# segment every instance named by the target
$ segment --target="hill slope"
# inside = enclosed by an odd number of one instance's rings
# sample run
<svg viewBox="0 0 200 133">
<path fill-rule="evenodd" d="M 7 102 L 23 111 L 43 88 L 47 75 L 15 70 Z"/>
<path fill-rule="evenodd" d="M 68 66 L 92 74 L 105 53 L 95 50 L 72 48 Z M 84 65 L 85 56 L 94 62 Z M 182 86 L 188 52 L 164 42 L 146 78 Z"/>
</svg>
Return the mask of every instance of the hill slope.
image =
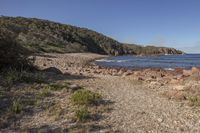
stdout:
<svg viewBox="0 0 200 133">
<path fill-rule="evenodd" d="M 8 17 L 2 16 L 0 19 L 0 25 L 1 29 L 0 30 L 1 34 L 5 34 L 11 36 L 14 41 L 28 49 L 33 52 L 57 52 L 61 53 L 82 52 L 89 52 L 103 54 L 117 55 L 130 54 L 141 54 L 145 55 L 154 54 L 182 54 L 182 52 L 172 48 L 159 47 L 155 47 L 151 46 L 143 47 L 138 45 L 130 44 L 123 44 L 113 39 L 91 30 L 85 28 L 81 28 L 69 25 L 62 24 L 53 22 L 47 20 L 43 20 L 34 18 L 14 17 Z"/>
</svg>

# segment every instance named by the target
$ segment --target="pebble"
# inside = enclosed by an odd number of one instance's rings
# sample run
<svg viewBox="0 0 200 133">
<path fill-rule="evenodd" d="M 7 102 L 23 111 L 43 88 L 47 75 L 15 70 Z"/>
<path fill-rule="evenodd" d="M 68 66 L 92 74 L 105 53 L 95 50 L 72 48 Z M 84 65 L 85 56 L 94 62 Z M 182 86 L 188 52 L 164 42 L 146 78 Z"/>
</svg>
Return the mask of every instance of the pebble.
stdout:
<svg viewBox="0 0 200 133">
<path fill-rule="evenodd" d="M 160 123 L 163 122 L 163 119 L 159 118 L 156 120 Z"/>
</svg>

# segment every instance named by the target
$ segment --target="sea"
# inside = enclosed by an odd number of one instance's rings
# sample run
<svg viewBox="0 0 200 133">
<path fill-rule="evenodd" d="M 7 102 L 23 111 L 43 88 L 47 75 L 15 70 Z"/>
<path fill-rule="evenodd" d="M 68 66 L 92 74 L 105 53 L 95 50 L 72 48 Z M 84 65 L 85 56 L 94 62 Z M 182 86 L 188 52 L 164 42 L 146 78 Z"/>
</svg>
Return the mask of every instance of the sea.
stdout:
<svg viewBox="0 0 200 133">
<path fill-rule="evenodd" d="M 95 63 L 100 66 L 118 68 L 139 69 L 148 68 L 159 68 L 169 70 L 173 70 L 176 68 L 180 68 L 189 69 L 193 67 L 200 67 L 200 54 L 185 54 L 181 55 L 165 55 L 147 56 L 139 56 L 131 55 L 121 56 L 117 56 L 109 57 L 105 59 L 96 60 Z"/>
</svg>

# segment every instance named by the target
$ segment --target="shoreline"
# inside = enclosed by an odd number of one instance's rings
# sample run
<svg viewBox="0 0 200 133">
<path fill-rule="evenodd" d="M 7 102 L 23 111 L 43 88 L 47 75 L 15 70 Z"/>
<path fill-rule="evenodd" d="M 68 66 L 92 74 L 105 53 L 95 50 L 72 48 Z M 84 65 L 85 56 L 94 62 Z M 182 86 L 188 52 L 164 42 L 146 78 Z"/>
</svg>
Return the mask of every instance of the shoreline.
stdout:
<svg viewBox="0 0 200 133">
<path fill-rule="evenodd" d="M 169 70 L 162 68 L 132 68 L 120 67 L 104 66 L 96 64 L 96 60 L 108 58 L 112 56 L 104 55 L 102 55 L 90 53 L 78 53 L 58 54 L 50 53 L 47 53 L 43 54 L 35 55 L 36 59 L 35 65 L 36 64 L 41 69 L 45 69 L 48 67 L 54 67 L 58 69 L 64 73 L 69 73 L 73 74 L 82 75 L 87 74 L 85 75 L 102 74 L 112 75 L 115 76 L 134 75 L 135 71 L 136 73 L 141 72 L 139 73 L 148 72 L 158 72 L 167 74 L 178 75 L 182 74 L 183 75 L 192 75 L 192 69 L 196 69 L 194 70 L 200 69 L 200 68 L 194 67 L 190 69 L 178 68 L 174 68 L 174 70 Z"/>
</svg>

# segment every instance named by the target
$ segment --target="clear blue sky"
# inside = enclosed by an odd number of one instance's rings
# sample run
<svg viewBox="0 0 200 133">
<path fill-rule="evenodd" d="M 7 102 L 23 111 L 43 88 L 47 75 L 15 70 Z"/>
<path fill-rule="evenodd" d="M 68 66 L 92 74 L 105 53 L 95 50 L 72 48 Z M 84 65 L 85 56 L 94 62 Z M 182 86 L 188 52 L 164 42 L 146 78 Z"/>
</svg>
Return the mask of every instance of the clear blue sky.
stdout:
<svg viewBox="0 0 200 133">
<path fill-rule="evenodd" d="M 52 20 L 58 22 L 84 27 L 100 32 L 117 40 L 121 42 L 134 43 L 145 45 L 149 44 L 153 44 L 159 46 L 168 46 L 178 48 L 187 52 L 200 52 L 200 0 L 0 0 L 0 15 L 11 16 L 16 16 L 33 17 Z"/>
</svg>

